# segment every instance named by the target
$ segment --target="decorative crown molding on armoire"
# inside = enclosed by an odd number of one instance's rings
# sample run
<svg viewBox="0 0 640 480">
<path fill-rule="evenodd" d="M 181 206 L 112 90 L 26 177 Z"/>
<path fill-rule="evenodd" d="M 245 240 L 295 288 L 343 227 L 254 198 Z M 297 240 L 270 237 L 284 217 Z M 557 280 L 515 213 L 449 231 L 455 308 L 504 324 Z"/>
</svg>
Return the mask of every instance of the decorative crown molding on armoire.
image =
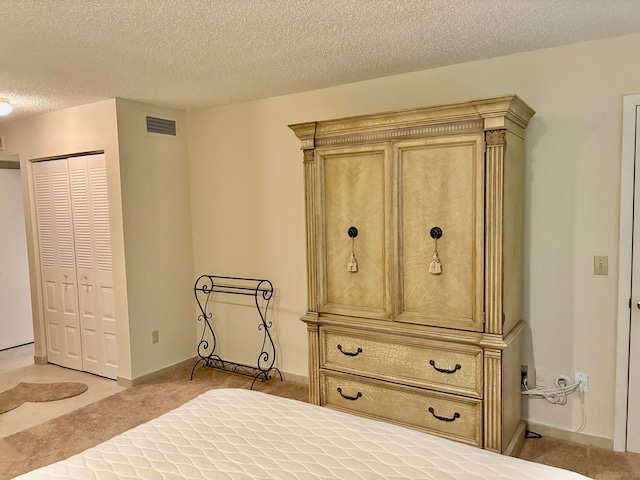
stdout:
<svg viewBox="0 0 640 480">
<path fill-rule="evenodd" d="M 300 318 L 308 325 L 310 402 L 347 412 L 388 421 L 505 454 L 517 455 L 523 444 L 525 426 L 521 419 L 520 371 L 522 288 L 522 218 L 525 127 L 535 112 L 515 94 L 460 103 L 289 125 L 301 141 L 305 179 L 307 279 L 307 313 Z"/>
</svg>

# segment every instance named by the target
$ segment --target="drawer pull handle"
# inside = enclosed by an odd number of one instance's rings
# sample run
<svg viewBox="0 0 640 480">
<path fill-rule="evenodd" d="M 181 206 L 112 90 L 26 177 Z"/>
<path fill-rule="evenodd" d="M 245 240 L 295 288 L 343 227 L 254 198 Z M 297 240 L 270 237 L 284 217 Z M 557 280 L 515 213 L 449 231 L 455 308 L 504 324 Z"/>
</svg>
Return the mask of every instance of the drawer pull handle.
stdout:
<svg viewBox="0 0 640 480">
<path fill-rule="evenodd" d="M 456 364 L 454 368 L 455 369 L 450 370 L 439 368 L 435 365 L 435 361 L 430 359 L 429 363 L 435 370 L 441 373 L 451 374 L 456 372 L 456 371 L 461 369 L 461 365 L 460 364 Z"/>
<path fill-rule="evenodd" d="M 343 394 L 342 390 L 339 386 L 336 391 L 344 398 L 348 400 L 354 401 L 362 397 L 362 393 L 361 392 L 357 392 L 357 395 L 354 397 Z"/>
<path fill-rule="evenodd" d="M 338 350 L 344 355 L 348 356 L 352 356 L 354 357 L 358 355 L 363 352 L 361 348 L 358 348 L 356 352 L 350 352 L 344 351 L 342 346 L 340 345 L 342 344 L 338 344 L 337 347 Z"/>
<path fill-rule="evenodd" d="M 455 412 L 452 418 L 441 417 L 441 416 L 436 415 L 433 407 L 429 407 L 428 411 L 438 420 L 445 422 L 452 422 L 458 418 L 460 418 L 460 414 L 457 412 Z"/>
</svg>

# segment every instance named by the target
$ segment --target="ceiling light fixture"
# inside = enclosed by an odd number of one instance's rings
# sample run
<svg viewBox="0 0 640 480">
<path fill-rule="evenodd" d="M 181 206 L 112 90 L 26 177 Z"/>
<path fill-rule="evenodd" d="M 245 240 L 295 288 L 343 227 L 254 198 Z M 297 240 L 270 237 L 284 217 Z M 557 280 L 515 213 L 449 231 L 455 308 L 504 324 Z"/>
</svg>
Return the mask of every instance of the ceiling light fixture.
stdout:
<svg viewBox="0 0 640 480">
<path fill-rule="evenodd" d="M 9 114 L 13 111 L 13 107 L 8 99 L 0 97 L 0 116 L 4 116 Z"/>
</svg>

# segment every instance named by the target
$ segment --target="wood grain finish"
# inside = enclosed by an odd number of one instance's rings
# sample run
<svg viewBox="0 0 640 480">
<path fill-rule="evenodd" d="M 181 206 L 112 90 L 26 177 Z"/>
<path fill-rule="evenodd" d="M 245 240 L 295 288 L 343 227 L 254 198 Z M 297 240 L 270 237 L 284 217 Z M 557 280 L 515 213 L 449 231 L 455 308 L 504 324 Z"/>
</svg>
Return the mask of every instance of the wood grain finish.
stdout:
<svg viewBox="0 0 640 480">
<path fill-rule="evenodd" d="M 518 456 L 524 443 L 524 437 L 522 433 L 522 422 L 521 418 L 522 402 L 522 397 L 520 385 L 521 377 L 521 347 L 522 337 L 521 333 L 524 327 L 524 322 L 520 320 L 505 339 L 507 346 L 502 352 L 502 383 L 501 387 L 502 401 L 502 453 Z"/>
<path fill-rule="evenodd" d="M 304 150 L 304 157 L 305 179 L 305 195 L 306 241 L 307 277 L 309 280 L 307 283 L 307 311 L 312 312 L 317 311 L 317 287 L 316 283 L 317 275 L 317 253 L 315 211 L 316 211 L 315 202 L 315 175 L 314 154 L 313 150 Z"/>
<path fill-rule="evenodd" d="M 341 410 L 389 421 L 432 433 L 476 446 L 481 446 L 482 401 L 382 382 L 357 376 L 321 371 L 321 385 L 322 405 Z M 403 408 L 395 408 L 399 404 Z"/>
<path fill-rule="evenodd" d="M 460 345 L 454 343 L 431 341 L 363 332 L 355 334 L 350 329 L 336 329 L 320 327 L 320 367 L 326 369 L 335 370 L 388 380 L 392 382 L 439 390 L 446 392 L 478 398 L 482 398 L 482 349 L 479 347 Z"/>
<path fill-rule="evenodd" d="M 485 381 L 484 392 L 484 400 L 485 404 L 484 415 L 484 448 L 490 450 L 500 453 L 502 452 L 502 377 L 501 350 L 485 349 L 484 354 Z"/>
<path fill-rule="evenodd" d="M 519 384 L 520 376 L 522 285 L 522 207 L 524 159 L 524 131 L 534 111 L 514 94 L 461 103 L 290 125 L 301 141 L 305 162 L 309 310 L 302 318 L 308 325 L 311 402 L 360 415 L 389 421 L 502 453 L 517 455 L 524 441 Z M 429 270 L 436 246 L 429 233 L 433 226 L 444 231 L 437 248 L 443 271 L 435 276 Z M 357 274 L 346 271 L 352 243 L 346 232 L 351 225 L 361 231 L 354 245 L 359 268 Z"/>
<path fill-rule="evenodd" d="M 321 256 L 319 264 L 321 282 L 319 292 L 319 311 L 378 318 L 390 318 L 391 312 L 389 281 L 389 237 L 386 227 L 390 217 L 388 172 L 389 168 L 389 149 L 384 146 L 374 146 L 342 149 L 316 150 L 317 171 L 322 188 L 318 197 L 320 209 L 319 221 L 317 226 Z M 359 271 L 353 272 L 346 270 L 352 250 L 357 260 Z M 347 233 L 351 226 L 357 227 L 358 235 L 353 240 Z"/>
<path fill-rule="evenodd" d="M 398 243 L 400 247 L 399 276 L 399 309 L 397 319 L 401 321 L 469 330 L 482 331 L 483 277 L 483 239 L 484 207 L 482 133 L 398 143 L 397 148 L 399 178 L 398 213 Z M 442 228 L 443 236 L 437 243 L 437 251 L 443 266 L 440 275 L 430 274 L 429 269 L 436 250 L 436 243 L 429 233 L 433 227 Z"/>
<path fill-rule="evenodd" d="M 510 332 L 518 323 L 521 319 L 522 305 L 523 263 L 523 218 L 524 162 L 524 140 L 515 134 L 507 131 L 505 139 L 507 147 L 505 152 L 504 171 L 504 198 L 503 223 L 507 228 L 503 229 L 503 311 L 505 318 L 503 332 Z"/>
<path fill-rule="evenodd" d="M 485 269 L 487 281 L 485 292 L 486 331 L 490 333 L 502 333 L 503 313 L 503 299 L 502 295 L 503 281 L 503 220 L 504 198 L 504 162 L 505 134 L 504 130 L 487 131 L 486 162 L 486 224 L 485 229 L 486 241 Z"/>
<path fill-rule="evenodd" d="M 309 351 L 309 382 L 310 388 L 309 401 L 313 404 L 320 404 L 319 379 L 319 370 L 320 366 L 319 353 L 319 339 L 318 334 L 319 328 L 316 323 L 309 322 L 307 325 L 308 347 Z"/>
</svg>

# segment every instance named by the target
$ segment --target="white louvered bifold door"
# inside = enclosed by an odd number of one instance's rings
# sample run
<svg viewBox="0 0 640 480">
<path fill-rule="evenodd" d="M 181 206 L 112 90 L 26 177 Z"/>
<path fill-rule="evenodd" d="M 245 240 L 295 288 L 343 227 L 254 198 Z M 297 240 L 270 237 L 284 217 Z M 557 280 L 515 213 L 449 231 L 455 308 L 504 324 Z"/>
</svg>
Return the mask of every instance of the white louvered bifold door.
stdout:
<svg viewBox="0 0 640 480">
<path fill-rule="evenodd" d="M 78 307 L 76 267 L 70 192 L 67 159 L 34 163 L 33 169 L 36 205 L 36 213 L 43 282 L 43 294 L 48 360 L 52 363 L 82 371 L 82 359 L 80 325 Z"/>
<path fill-rule="evenodd" d="M 71 194 L 74 225 L 79 305 L 83 355 L 83 370 L 106 377 L 115 379 L 117 375 L 117 357 L 116 328 L 114 310 L 112 260 L 105 160 L 104 154 L 73 157 L 68 160 L 71 185 Z"/>
</svg>

